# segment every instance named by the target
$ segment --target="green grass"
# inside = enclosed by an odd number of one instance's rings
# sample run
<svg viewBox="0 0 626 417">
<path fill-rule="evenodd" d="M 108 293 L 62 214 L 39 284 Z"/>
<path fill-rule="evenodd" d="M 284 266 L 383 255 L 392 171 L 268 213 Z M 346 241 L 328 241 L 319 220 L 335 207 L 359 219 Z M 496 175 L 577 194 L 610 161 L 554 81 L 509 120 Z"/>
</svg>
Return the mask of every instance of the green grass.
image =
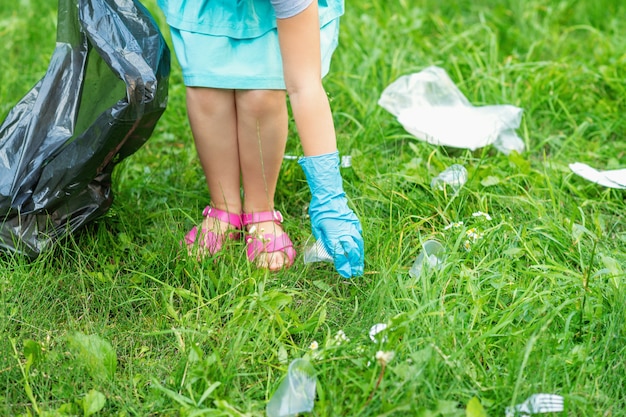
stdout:
<svg viewBox="0 0 626 417">
<path fill-rule="evenodd" d="M 115 204 L 107 214 L 32 262 L 10 253 L 0 257 L 0 415 L 84 415 L 101 408 L 100 415 L 144 416 L 157 415 L 261 416 L 292 359 L 308 356 L 317 370 L 318 384 L 314 416 L 483 416 L 468 405 L 475 397 L 490 417 L 538 392 L 564 395 L 566 416 L 623 416 L 626 393 L 626 253 L 625 192 L 599 187 L 571 174 L 567 164 L 579 161 L 604 169 L 626 168 L 626 118 L 626 6 L 622 0 L 574 1 L 451 0 L 348 2 L 340 42 L 326 86 L 333 106 L 341 154 L 351 154 L 357 180 L 345 185 L 365 230 L 366 272 L 363 278 L 344 280 L 328 265 L 304 265 L 301 256 L 290 270 L 274 274 L 254 269 L 247 262 L 243 243 L 233 243 L 219 259 L 197 262 L 181 253 L 178 241 L 197 220 L 209 198 L 189 133 L 180 70 L 174 61 L 168 109 L 147 144 L 115 170 Z M 418 71 L 430 65 L 441 65 L 473 104 L 513 104 L 525 109 L 520 134 L 528 147 L 525 154 L 506 156 L 490 148 L 471 151 L 434 147 L 411 137 L 377 102 L 383 89 L 400 76 Z M 0 5 L 0 118 L 44 75 L 55 41 L 56 3 L 42 0 L 25 0 Z M 303 173 L 294 161 L 284 161 L 276 205 L 285 214 L 287 230 L 300 250 L 311 232 L 304 212 L 309 196 Z M 423 240 L 435 238 L 446 246 L 447 256 L 441 268 L 415 280 L 407 273 Z M 431 190 L 430 180 L 454 162 L 466 166 L 470 180 L 456 196 Z M 386 342 L 372 343 L 367 335 L 371 325 L 389 323 Z M 379 350 L 396 352 L 383 373 L 374 356 Z M 301 151 L 294 131 L 287 152 L 296 156 Z M 473 228 L 483 236 L 466 247 L 467 231 Z M 335 336 L 341 329 L 350 341 L 338 342 Z M 479 211 L 490 213 L 492 220 L 472 216 Z M 147 4 L 163 24 L 153 0 Z M 314 340 L 321 346 L 314 353 L 309 347 Z"/>
</svg>

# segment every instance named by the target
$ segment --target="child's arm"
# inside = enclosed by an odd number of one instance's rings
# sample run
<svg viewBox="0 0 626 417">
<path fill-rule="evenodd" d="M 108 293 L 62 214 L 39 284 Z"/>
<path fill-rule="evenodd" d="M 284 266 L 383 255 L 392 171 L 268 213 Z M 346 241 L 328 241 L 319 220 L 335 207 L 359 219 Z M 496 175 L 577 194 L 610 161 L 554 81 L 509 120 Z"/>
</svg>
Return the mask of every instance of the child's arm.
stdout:
<svg viewBox="0 0 626 417">
<path fill-rule="evenodd" d="M 321 81 L 320 33 L 317 1 L 313 0 L 305 10 L 292 17 L 277 20 L 278 34 L 283 62 L 284 76 L 288 94 L 305 156 L 299 162 L 305 172 L 312 196 L 309 211 L 314 236 L 324 244 L 329 253 L 333 256 L 335 267 L 342 276 L 347 277 L 362 275 L 364 267 L 364 248 L 361 225 L 353 211 L 348 207 L 339 170 L 339 162 L 334 125 L 329 103 Z"/>
<path fill-rule="evenodd" d="M 284 19 L 277 19 L 278 31 L 283 64 L 285 82 L 296 124 L 305 156 L 318 155 L 333 152 L 337 149 L 335 133 L 331 111 L 327 96 L 322 85 L 321 78 L 320 35 L 317 1 L 313 1 L 304 11 L 292 17 Z"/>
</svg>

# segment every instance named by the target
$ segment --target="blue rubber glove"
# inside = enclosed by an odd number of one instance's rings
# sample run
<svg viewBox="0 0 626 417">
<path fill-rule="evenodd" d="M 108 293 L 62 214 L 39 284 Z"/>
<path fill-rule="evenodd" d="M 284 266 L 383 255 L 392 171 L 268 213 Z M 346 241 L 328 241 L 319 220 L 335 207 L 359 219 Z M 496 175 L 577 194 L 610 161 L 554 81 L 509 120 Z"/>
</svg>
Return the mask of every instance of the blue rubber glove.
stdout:
<svg viewBox="0 0 626 417">
<path fill-rule="evenodd" d="M 309 207 L 309 213 L 314 237 L 323 243 L 327 251 L 333 258 L 335 267 L 340 275 L 347 278 L 362 275 L 364 268 L 364 246 L 360 221 L 348 206 L 339 169 L 339 153 L 336 151 L 332 153 L 300 158 L 299 162 L 306 176 L 312 197 Z"/>
</svg>

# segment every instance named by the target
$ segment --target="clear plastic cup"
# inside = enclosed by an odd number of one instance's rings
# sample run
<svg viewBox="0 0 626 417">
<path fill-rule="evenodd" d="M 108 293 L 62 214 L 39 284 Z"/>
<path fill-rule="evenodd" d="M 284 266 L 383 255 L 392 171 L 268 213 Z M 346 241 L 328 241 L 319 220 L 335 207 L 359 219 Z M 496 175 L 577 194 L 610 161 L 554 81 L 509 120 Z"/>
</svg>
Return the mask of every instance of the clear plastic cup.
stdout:
<svg viewBox="0 0 626 417">
<path fill-rule="evenodd" d="M 304 261 L 305 264 L 317 262 L 333 262 L 332 256 L 330 255 L 321 241 L 315 241 L 310 238 L 305 245 L 303 253 Z"/>
<path fill-rule="evenodd" d="M 448 186 L 452 188 L 455 192 L 459 190 L 467 181 L 468 177 L 468 173 L 465 167 L 458 164 L 454 164 L 449 167 L 443 171 L 431 181 L 431 187 L 436 190 L 444 190 Z"/>
<path fill-rule="evenodd" d="M 287 376 L 281 383 L 271 398 L 267 405 L 266 410 L 267 417 L 288 417 L 295 416 L 300 413 L 309 412 L 313 410 L 316 391 L 316 372 L 310 362 L 304 359 L 299 358 L 292 361 L 289 366 Z"/>
<path fill-rule="evenodd" d="M 444 248 L 442 244 L 435 240 L 428 240 L 422 243 L 422 250 L 418 255 L 414 263 L 409 271 L 409 275 L 414 278 L 419 278 L 424 270 L 424 267 L 429 268 L 436 268 L 443 263 L 444 252 Z"/>
</svg>

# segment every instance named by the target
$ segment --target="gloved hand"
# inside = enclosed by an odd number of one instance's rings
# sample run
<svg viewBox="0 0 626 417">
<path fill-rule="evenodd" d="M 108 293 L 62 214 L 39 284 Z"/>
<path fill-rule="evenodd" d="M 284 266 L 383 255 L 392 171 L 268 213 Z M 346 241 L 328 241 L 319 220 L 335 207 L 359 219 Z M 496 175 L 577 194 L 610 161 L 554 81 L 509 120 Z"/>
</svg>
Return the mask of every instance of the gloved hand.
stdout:
<svg viewBox="0 0 626 417">
<path fill-rule="evenodd" d="M 339 169 L 339 153 L 336 151 L 332 153 L 315 156 L 303 157 L 298 161 L 305 173 L 312 197 L 309 207 L 309 213 L 314 237 L 323 243 L 327 251 L 333 258 L 335 267 L 340 275 L 347 278 L 362 275 L 364 268 L 364 246 L 360 221 L 348 206 Z"/>
</svg>

